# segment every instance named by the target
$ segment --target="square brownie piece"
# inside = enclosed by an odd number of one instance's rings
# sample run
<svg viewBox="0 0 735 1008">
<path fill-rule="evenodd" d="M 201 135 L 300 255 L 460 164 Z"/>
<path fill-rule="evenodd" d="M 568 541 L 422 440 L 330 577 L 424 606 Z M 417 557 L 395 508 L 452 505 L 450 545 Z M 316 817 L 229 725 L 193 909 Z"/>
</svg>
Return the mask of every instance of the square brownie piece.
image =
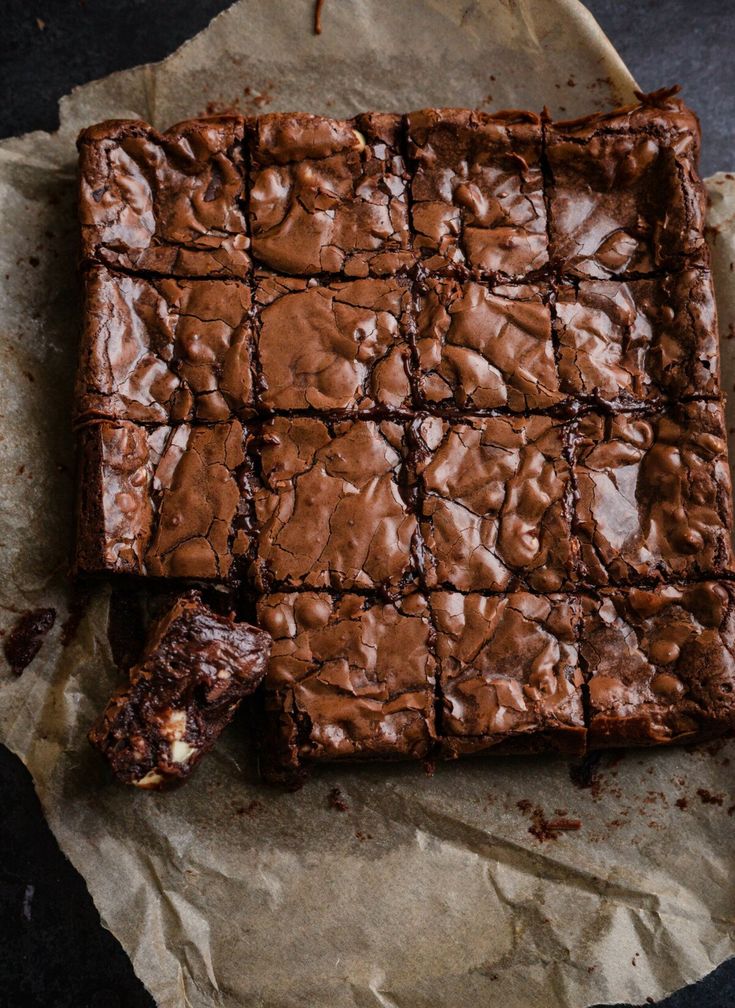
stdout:
<svg viewBox="0 0 735 1008">
<path fill-rule="evenodd" d="M 435 738 L 434 713 L 435 660 L 431 651 L 432 631 L 428 608 L 424 597 L 415 592 L 389 600 L 352 594 L 334 595 L 317 591 L 266 595 L 257 604 L 257 623 L 274 638 L 265 681 L 266 701 L 265 775 L 272 779 L 298 773 L 301 764 L 321 760 L 350 759 L 415 759 L 427 756 Z"/>
<path fill-rule="evenodd" d="M 645 579 L 697 578 L 732 570 L 730 532 L 732 525 L 731 489 L 723 411 L 720 402 L 686 402 L 663 412 L 620 414 L 591 413 L 580 419 L 576 436 L 574 470 L 576 487 L 575 530 L 581 545 L 582 577 L 597 585 L 635 583 Z"/>
<path fill-rule="evenodd" d="M 349 278 L 393 274 L 412 262 L 408 220 L 407 172 L 398 146 L 402 120 L 400 115 L 367 113 L 348 121 L 301 113 L 275 113 L 258 117 L 252 145 L 249 208 L 254 257 L 263 265 L 289 275 L 339 274 Z"/>
<path fill-rule="evenodd" d="M 589 686 L 589 742 L 595 748 L 630 745 L 654 745 L 697 741 L 732 731 L 735 727 L 735 584 L 711 581 L 678 586 L 664 585 L 651 590 L 632 589 L 606 590 L 585 599 L 581 654 L 587 667 Z"/>
<path fill-rule="evenodd" d="M 401 278 L 373 278 L 325 284 L 299 278 L 287 278 L 265 273 L 259 275 L 255 297 L 259 311 L 258 348 L 261 405 L 271 410 L 368 411 L 378 408 L 408 409 L 412 407 L 410 375 L 410 322 L 411 292 L 407 281 Z"/>
<path fill-rule="evenodd" d="M 266 591 L 272 586 L 333 588 L 337 590 L 395 588 L 411 582 L 415 574 L 417 521 L 406 499 L 405 474 L 405 431 L 403 425 L 391 421 L 322 419 L 313 417 L 277 417 L 264 423 L 251 448 L 258 481 L 254 496 L 257 531 L 256 583 Z"/>
<path fill-rule="evenodd" d="M 559 347 L 559 369 L 563 389 L 576 397 L 588 397 L 622 407 L 668 398 L 717 396 L 719 392 L 719 345 L 716 308 L 711 275 L 705 270 L 686 270 L 651 279 L 628 281 L 583 280 L 575 285 L 562 284 L 556 290 L 555 325 Z"/>
<path fill-rule="evenodd" d="M 234 559 L 247 553 L 250 543 L 250 507 L 243 427 L 236 421 L 209 426 L 144 427 L 127 421 L 94 423 L 80 430 L 77 568 L 82 573 L 112 572 L 160 577 L 182 577 L 200 579 L 222 579 L 231 575 Z"/>
<path fill-rule="evenodd" d="M 700 139 L 699 125 L 695 115 L 668 91 L 642 97 L 642 103 L 612 112 L 549 125 L 546 129 L 546 152 L 551 178 L 549 187 L 550 258 L 565 273 L 599 278 L 706 264 L 708 260 L 704 234 L 705 193 L 697 174 Z"/>
<path fill-rule="evenodd" d="M 539 118 L 531 112 L 511 112 L 492 115 L 473 110 L 453 109 L 427 109 L 408 114 L 409 149 L 414 169 L 411 183 L 414 244 L 430 270 L 440 270 L 448 264 L 458 264 L 494 277 L 520 279 L 548 264 L 546 215 L 542 170 L 542 130 Z"/>
<path fill-rule="evenodd" d="M 555 591 L 568 584 L 573 577 L 574 549 L 571 533 L 571 471 L 565 456 L 566 429 L 562 422 L 538 415 L 526 417 L 499 416 L 448 421 L 433 417 L 418 421 L 413 430 L 420 444 L 416 452 L 425 578 L 429 587 L 444 587 L 464 591 L 499 591 L 527 585 L 539 591 Z"/>
<path fill-rule="evenodd" d="M 133 120 L 110 120 L 84 130 L 79 136 L 80 190 L 79 204 L 83 259 L 128 269 L 180 276 L 247 276 L 250 270 L 249 243 L 241 202 L 244 192 L 242 145 L 244 125 L 240 117 L 221 116 L 183 122 L 160 134 L 145 122 Z"/>
<path fill-rule="evenodd" d="M 463 283 L 453 279 L 430 277 L 421 285 L 417 312 L 418 388 L 423 404 L 473 411 L 481 411 L 506 407 L 516 412 L 553 407 L 562 400 L 552 338 L 550 292 L 535 286 L 508 286 L 492 288 L 474 281 Z"/>
<path fill-rule="evenodd" d="M 586 737 L 582 696 L 583 677 L 578 660 L 576 642 L 581 613 L 579 600 L 573 596 L 511 592 L 500 597 L 437 591 L 429 597 L 435 626 L 442 713 L 440 724 L 444 754 L 454 756 L 496 747 L 505 751 L 532 752 L 555 749 L 571 753 L 583 752 Z"/>
<path fill-rule="evenodd" d="M 85 276 L 85 311 L 76 392 L 76 418 L 100 417 L 162 424 L 193 420 L 216 422 L 253 412 L 251 293 L 248 286 L 236 280 L 188 280 L 168 278 L 149 280 L 94 267 Z"/>
</svg>

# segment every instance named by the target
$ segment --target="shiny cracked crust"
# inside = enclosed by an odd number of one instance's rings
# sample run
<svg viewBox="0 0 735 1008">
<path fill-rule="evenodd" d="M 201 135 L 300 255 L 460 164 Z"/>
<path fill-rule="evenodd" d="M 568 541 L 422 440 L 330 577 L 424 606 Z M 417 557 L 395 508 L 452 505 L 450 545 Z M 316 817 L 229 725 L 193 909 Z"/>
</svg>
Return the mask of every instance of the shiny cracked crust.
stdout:
<svg viewBox="0 0 735 1008">
<path fill-rule="evenodd" d="M 361 411 L 376 408 L 411 409 L 409 322 L 410 288 L 407 282 L 398 278 L 368 279 L 326 284 L 265 274 L 259 276 L 255 296 L 259 311 L 258 348 L 261 405 L 270 410 Z"/>
<path fill-rule="evenodd" d="M 347 593 L 336 597 L 323 592 L 266 595 L 257 605 L 257 620 L 274 641 L 265 681 L 267 722 L 265 758 L 267 775 L 271 778 L 297 771 L 301 761 L 379 758 L 420 758 L 428 755 L 435 737 L 434 714 L 435 663 L 431 650 L 432 632 L 426 600 L 416 592 L 388 602 Z"/>
<path fill-rule="evenodd" d="M 94 417 L 163 424 L 194 419 L 211 423 L 229 419 L 235 414 L 246 415 L 253 410 L 251 295 L 248 287 L 241 282 L 224 280 L 177 280 L 170 278 L 148 280 L 93 267 L 85 276 L 85 319 L 76 389 L 77 420 L 82 421 Z"/>
<path fill-rule="evenodd" d="M 574 534 L 580 539 L 582 578 L 597 585 L 634 583 L 653 578 L 660 580 L 703 577 L 732 570 L 730 531 L 732 524 L 731 490 L 723 412 L 720 402 L 692 402 L 661 412 L 646 414 L 590 414 L 580 419 L 576 435 L 574 473 L 577 498 Z"/>
<path fill-rule="evenodd" d="M 80 167 L 80 212 L 83 259 L 132 270 L 179 276 L 247 276 L 250 269 L 246 223 L 240 204 L 244 191 L 244 173 L 241 149 L 244 125 L 242 118 L 222 116 L 180 123 L 161 135 L 144 121 L 111 119 L 81 132 L 78 142 Z"/>
<path fill-rule="evenodd" d="M 582 693 L 583 677 L 578 663 L 577 640 L 581 610 L 578 597 L 557 595 L 547 596 L 516 592 L 501 596 L 436 592 L 429 597 L 436 630 L 436 648 L 442 704 L 441 730 L 444 755 L 455 756 L 492 747 L 505 751 L 524 752 L 554 749 L 578 753 L 584 750 L 586 737 Z"/>
<path fill-rule="evenodd" d="M 341 590 L 395 588 L 409 582 L 416 575 L 417 521 L 404 497 L 405 432 L 401 424 L 385 421 L 340 421 L 278 416 L 265 424 L 251 445 L 258 482 L 254 492 L 257 539 L 255 578 L 258 587 L 267 591 L 272 585 L 322 587 Z"/>
<path fill-rule="evenodd" d="M 584 600 L 584 620 L 580 651 L 589 677 L 589 743 L 591 748 L 630 745 L 655 745 L 690 742 L 732 731 L 735 727 L 735 586 L 728 582 L 705 582 L 678 587 L 669 585 L 650 590 L 606 590 Z"/>
<path fill-rule="evenodd" d="M 402 118 L 398 115 L 367 113 L 347 122 L 304 113 L 284 114 L 277 113 L 257 118 L 251 150 L 250 220 L 254 257 L 262 264 L 289 275 L 340 274 L 349 277 L 393 274 L 411 263 L 406 168 L 398 147 Z"/>
<path fill-rule="evenodd" d="M 211 748 L 233 716 L 241 700 L 253 692 L 265 675 L 271 640 L 264 631 L 213 612 L 193 594 L 179 599 L 168 613 L 152 629 L 141 661 L 130 671 L 129 684 L 116 692 L 89 735 L 90 742 L 104 755 L 117 779 L 144 789 L 159 790 L 182 783 Z"/>
</svg>

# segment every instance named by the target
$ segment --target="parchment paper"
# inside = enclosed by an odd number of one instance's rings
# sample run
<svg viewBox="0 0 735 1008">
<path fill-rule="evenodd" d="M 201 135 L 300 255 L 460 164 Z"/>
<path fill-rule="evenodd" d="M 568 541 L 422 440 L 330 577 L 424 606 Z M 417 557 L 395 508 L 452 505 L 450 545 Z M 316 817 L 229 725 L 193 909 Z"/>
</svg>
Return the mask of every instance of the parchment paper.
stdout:
<svg viewBox="0 0 735 1008">
<path fill-rule="evenodd" d="M 733 952 L 735 892 L 730 745 L 604 757 L 586 789 L 576 787 L 563 760 L 482 759 L 438 766 L 433 778 L 417 766 L 324 769 L 297 795 L 274 793 L 257 783 L 241 723 L 235 724 L 189 786 L 170 797 L 141 794 L 114 786 L 85 740 L 85 731 L 117 679 L 106 638 L 107 591 L 102 587 L 87 601 L 75 634 L 68 618 L 74 604 L 66 575 L 70 546 L 73 468 L 69 413 L 79 314 L 75 273 L 74 140 L 79 127 L 109 116 L 142 116 L 161 128 L 188 115 L 232 106 L 245 110 L 301 109 L 347 116 L 367 107 L 406 110 L 431 104 L 542 108 L 574 116 L 630 100 L 633 80 L 591 17 L 575 0 L 326 0 L 323 35 L 312 36 L 312 0 L 241 0 L 168 60 L 89 84 L 62 101 L 59 133 L 29 135 L 0 143 L 1 250 L 0 274 L 2 523 L 0 527 L 0 602 L 5 630 L 27 608 L 52 605 L 60 614 L 40 653 L 20 678 L 0 670 L 0 736 L 29 766 L 51 828 L 87 883 L 106 926 L 119 938 L 161 1008 L 189 1005 L 337 1008 L 456 1008 L 486 1006 L 559 1008 L 659 996 L 701 976 Z M 711 180 L 713 240 L 724 335 L 735 322 L 735 183 L 726 175 Z M 581 828 L 542 843 L 530 831 L 535 809 L 581 819 Z M 724 341 L 726 388 L 732 388 L 735 355 Z M 329 804 L 328 793 L 339 786 L 347 810 Z"/>
</svg>

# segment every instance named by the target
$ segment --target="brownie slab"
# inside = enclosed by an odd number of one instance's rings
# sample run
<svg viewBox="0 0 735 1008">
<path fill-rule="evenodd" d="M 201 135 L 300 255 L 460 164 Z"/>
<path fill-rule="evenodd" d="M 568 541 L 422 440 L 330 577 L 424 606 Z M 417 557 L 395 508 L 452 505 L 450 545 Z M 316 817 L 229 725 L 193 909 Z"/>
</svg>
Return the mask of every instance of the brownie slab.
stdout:
<svg viewBox="0 0 735 1008">
<path fill-rule="evenodd" d="M 548 187 L 551 260 L 565 273 L 601 278 L 616 275 L 678 269 L 690 265 L 706 265 L 708 260 L 704 234 L 705 194 L 697 173 L 700 139 L 698 119 L 670 92 L 664 91 L 642 97 L 642 103 L 609 113 L 547 125 L 545 147 L 551 179 Z"/>
<path fill-rule="evenodd" d="M 408 282 L 398 278 L 373 278 L 326 284 L 262 273 L 258 276 L 255 296 L 259 315 L 258 348 L 261 406 L 271 410 L 366 411 L 376 408 L 411 409 L 409 318 L 411 294 Z"/>
<path fill-rule="evenodd" d="M 253 412 L 251 294 L 246 284 L 232 280 L 189 280 L 166 278 L 150 280 L 112 272 L 103 267 L 94 267 L 85 275 L 85 313 L 76 391 L 77 420 L 93 417 L 163 424 L 191 420 L 214 422 Z"/>
<path fill-rule="evenodd" d="M 559 345 L 559 370 L 563 390 L 578 398 L 592 398 L 623 407 L 666 398 L 677 400 L 682 397 L 710 397 L 719 395 L 719 346 L 716 309 L 711 276 L 707 270 L 686 270 L 652 279 L 627 281 L 584 280 L 575 285 L 563 284 L 556 289 L 555 327 Z"/>
<path fill-rule="evenodd" d="M 242 146 L 244 123 L 240 117 L 221 116 L 183 122 L 162 134 L 138 120 L 110 120 L 84 130 L 79 136 L 80 190 L 79 204 L 83 259 L 128 269 L 180 276 L 247 276 L 250 268 L 246 222 L 240 203 L 244 193 Z"/>
<path fill-rule="evenodd" d="M 296 771 L 302 762 L 341 759 L 375 759 L 420 758 L 428 754 L 435 737 L 434 716 L 435 661 L 431 652 L 432 632 L 426 599 L 416 592 L 389 601 L 350 594 L 334 596 L 320 591 L 266 595 L 257 605 L 257 621 L 274 639 L 265 681 L 266 709 L 265 769 L 270 779 Z"/>
<path fill-rule="evenodd" d="M 288 275 L 340 274 L 349 277 L 393 274 L 412 262 L 408 218 L 407 173 L 398 145 L 402 116 L 369 112 L 352 120 L 339 120 L 301 113 L 276 113 L 258 117 L 252 144 L 249 207 L 253 253 L 259 263 Z"/>
<path fill-rule="evenodd" d="M 436 631 L 436 647 L 442 703 L 441 740 L 444 755 L 456 756 L 489 748 L 518 752 L 533 752 L 551 748 L 577 754 L 584 750 L 586 736 L 582 696 L 583 676 L 579 665 L 576 642 L 581 614 L 579 599 L 569 595 L 538 595 L 514 591 L 498 597 L 435 591 L 429 598 Z"/>
<path fill-rule="evenodd" d="M 255 576 L 257 587 L 268 590 L 272 585 L 337 589 L 395 587 L 408 583 L 415 575 L 417 521 L 403 495 L 405 456 L 405 432 L 402 425 L 390 421 L 336 420 L 307 417 L 277 417 L 265 423 L 251 445 L 258 482 L 254 492 L 257 533 Z"/>
<path fill-rule="evenodd" d="M 647 414 L 590 414 L 580 419 L 576 437 L 574 470 L 577 495 L 575 506 L 575 533 L 581 542 L 582 578 L 598 585 L 634 583 L 647 579 L 698 578 L 731 570 L 732 499 L 723 411 L 720 402 L 693 402 Z"/>
<path fill-rule="evenodd" d="M 532 113 L 512 112 L 494 115 L 462 109 L 425 109 L 407 115 L 410 157 L 412 162 L 412 217 L 415 247 L 429 270 L 440 270 L 448 264 L 463 265 L 488 275 L 517 280 L 548 264 L 546 216 L 541 163 L 542 151 L 542 132 L 539 118 Z"/>
<path fill-rule="evenodd" d="M 246 554 L 250 546 L 250 507 L 242 425 L 236 421 L 210 426 L 183 425 L 150 429 L 122 421 L 92 424 L 80 430 L 80 493 L 78 509 L 77 568 L 81 573 L 113 573 L 220 580 L 229 576 L 235 559 Z"/>
<path fill-rule="evenodd" d="M 650 590 L 603 590 L 596 596 L 585 598 L 581 654 L 588 669 L 590 714 L 589 741 L 592 748 L 631 745 L 654 745 L 695 741 L 732 731 L 735 726 L 735 587 L 733 583 L 711 581 L 680 586 L 666 585 Z"/>
<path fill-rule="evenodd" d="M 484 284 L 431 277 L 422 284 L 417 315 L 418 385 L 423 404 L 473 411 L 507 408 L 515 412 L 552 407 L 562 401 L 555 359 L 549 302 L 550 293 L 534 286 L 509 286 L 490 288 Z"/>
<path fill-rule="evenodd" d="M 129 684 L 117 691 L 89 735 L 90 742 L 106 757 L 116 778 L 144 789 L 160 790 L 183 783 L 212 748 L 244 698 L 253 692 L 265 675 L 271 640 L 264 631 L 213 612 L 193 593 L 178 600 L 169 611 L 152 629 L 141 661 L 130 670 Z"/>
<path fill-rule="evenodd" d="M 421 446 L 416 455 L 426 584 L 432 587 L 445 587 L 465 591 L 499 591 L 515 586 L 530 586 L 539 591 L 556 591 L 573 579 L 574 549 L 571 533 L 571 474 L 565 455 L 566 430 L 563 424 L 546 416 L 515 417 L 499 416 L 448 421 L 428 417 L 414 427 Z"/>
</svg>

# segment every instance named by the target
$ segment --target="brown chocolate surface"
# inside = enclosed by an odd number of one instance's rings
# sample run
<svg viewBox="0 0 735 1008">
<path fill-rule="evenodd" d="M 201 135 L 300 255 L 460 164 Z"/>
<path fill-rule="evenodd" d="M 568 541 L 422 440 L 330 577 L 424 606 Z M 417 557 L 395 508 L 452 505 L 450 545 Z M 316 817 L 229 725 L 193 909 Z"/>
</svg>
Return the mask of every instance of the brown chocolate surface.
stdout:
<svg viewBox="0 0 735 1008">
<path fill-rule="evenodd" d="M 506 407 L 513 411 L 549 409 L 561 401 L 552 335 L 549 292 L 533 286 L 510 286 L 491 288 L 483 284 L 431 277 L 422 284 L 417 317 L 418 378 L 420 396 L 425 404 L 479 411 Z"/>
<path fill-rule="evenodd" d="M 140 662 L 131 669 L 129 684 L 115 693 L 96 725 L 89 731 L 90 742 L 103 753 L 117 779 L 144 789 L 159 790 L 182 783 L 211 748 L 232 717 L 242 699 L 252 693 L 264 677 L 271 639 L 264 631 L 213 612 L 193 594 L 179 599 L 165 616 L 154 625 Z"/>
<path fill-rule="evenodd" d="M 270 273 L 259 276 L 255 299 L 259 310 L 258 356 L 260 371 L 260 401 L 265 408 L 277 410 L 361 411 L 379 407 L 411 409 L 409 322 L 410 288 L 407 281 L 395 278 L 375 278 L 321 285 L 308 280 L 282 278 Z"/>
<path fill-rule="evenodd" d="M 652 745 L 695 741 L 735 729 L 735 585 L 729 582 L 703 582 L 682 586 L 664 585 L 652 590 L 606 590 L 584 600 L 584 624 L 580 648 L 589 679 L 589 740 L 591 748 L 628 745 Z"/>
<path fill-rule="evenodd" d="M 581 542 L 582 577 L 596 584 L 618 584 L 650 578 L 699 578 L 733 569 L 730 535 L 732 524 L 732 500 L 723 411 L 720 402 L 692 402 L 673 407 L 670 411 L 645 414 L 590 414 L 580 419 L 576 440 L 574 472 L 577 490 L 575 532 Z"/>
<path fill-rule="evenodd" d="M 347 122 L 301 113 L 275 113 L 257 118 L 251 153 L 250 219 L 254 257 L 262 264 L 289 275 L 339 274 L 349 277 L 392 274 L 412 263 L 408 220 L 407 171 L 398 146 L 402 118 L 398 115 L 367 113 Z"/>
<path fill-rule="evenodd" d="M 427 109 L 408 114 L 409 149 L 413 168 L 411 183 L 414 244 L 429 269 L 441 269 L 448 264 L 460 264 L 500 278 L 522 278 L 548 263 L 546 218 L 541 163 L 541 127 L 539 118 L 532 113 L 514 112 L 495 114 L 460 109 Z"/>
<path fill-rule="evenodd" d="M 624 110 L 546 126 L 546 154 L 552 181 L 549 187 L 550 259 L 566 273 L 603 278 L 608 276 L 707 264 L 708 258 L 704 236 L 705 194 L 697 173 L 700 138 L 699 122 L 678 98 L 662 92 Z"/>
<path fill-rule="evenodd" d="M 299 767 L 299 762 L 348 758 L 420 758 L 427 755 L 435 737 L 434 714 L 435 663 L 431 650 L 432 633 L 426 600 L 416 592 L 388 601 L 346 593 L 337 597 L 321 592 L 264 595 L 257 607 L 258 622 L 274 639 L 265 682 L 269 738 L 267 754 L 269 776 Z"/>
<path fill-rule="evenodd" d="M 556 329 L 559 345 L 559 369 L 563 389 L 573 396 L 590 397 L 621 406 L 668 397 L 676 400 L 683 396 L 715 396 L 719 394 L 719 347 L 716 310 L 711 277 L 707 271 L 686 270 L 658 278 L 625 282 L 592 280 L 560 285 L 556 292 Z"/>
<path fill-rule="evenodd" d="M 237 414 L 249 414 L 253 408 L 251 297 L 249 288 L 241 282 L 224 280 L 179 280 L 168 278 L 149 280 L 94 267 L 85 276 L 86 301 L 76 398 L 78 419 L 97 417 L 162 424 L 193 419 L 209 422 L 226 420 Z"/>
<path fill-rule="evenodd" d="M 184 122 L 161 134 L 144 122 L 133 120 L 110 120 L 84 130 L 78 140 L 80 156 L 80 211 L 83 259 L 123 268 L 180 276 L 247 276 L 250 268 L 246 223 L 240 204 L 244 189 L 242 150 L 243 120 L 239 117 L 222 116 Z"/>
<path fill-rule="evenodd" d="M 436 631 L 436 647 L 443 715 L 441 719 L 442 745 L 445 754 L 453 756 L 497 746 L 518 752 L 555 748 L 570 752 L 582 752 L 586 743 L 582 694 L 583 677 L 579 666 L 576 643 L 581 613 L 579 599 L 573 596 L 530 594 L 516 591 L 501 596 L 436 592 L 429 598 Z"/>
<path fill-rule="evenodd" d="M 563 454 L 566 433 L 562 424 L 544 416 L 518 417 L 494 417 L 447 421 L 428 417 L 416 427 L 421 446 L 417 466 L 420 477 L 420 507 L 426 583 L 431 586 L 450 587 L 463 591 L 500 591 L 516 584 L 528 585 L 539 591 L 554 591 L 569 583 L 573 573 L 574 547 L 571 536 L 570 471 Z"/>
<path fill-rule="evenodd" d="M 416 571 L 416 547 L 417 521 L 404 498 L 405 432 L 400 423 L 279 417 L 265 423 L 252 448 L 259 485 L 254 492 L 257 536 L 255 575 L 258 586 L 268 589 L 271 585 L 321 587 L 336 589 L 394 587 L 410 582 Z"/>
</svg>

